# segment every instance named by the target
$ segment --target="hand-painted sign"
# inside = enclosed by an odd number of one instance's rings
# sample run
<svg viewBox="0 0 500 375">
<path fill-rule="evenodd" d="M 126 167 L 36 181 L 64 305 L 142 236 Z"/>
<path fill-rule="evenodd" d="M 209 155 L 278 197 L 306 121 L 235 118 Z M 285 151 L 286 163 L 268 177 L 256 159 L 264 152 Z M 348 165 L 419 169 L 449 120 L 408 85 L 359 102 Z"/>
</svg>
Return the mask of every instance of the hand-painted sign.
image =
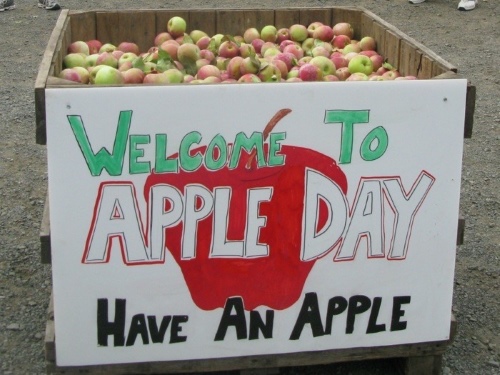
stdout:
<svg viewBox="0 0 500 375">
<path fill-rule="evenodd" d="M 58 365 L 81 365 L 246 356 L 445 340 L 449 333 L 460 185 L 466 80 L 322 83 L 53 89 L 47 90 L 48 158 L 57 356 Z"/>
</svg>

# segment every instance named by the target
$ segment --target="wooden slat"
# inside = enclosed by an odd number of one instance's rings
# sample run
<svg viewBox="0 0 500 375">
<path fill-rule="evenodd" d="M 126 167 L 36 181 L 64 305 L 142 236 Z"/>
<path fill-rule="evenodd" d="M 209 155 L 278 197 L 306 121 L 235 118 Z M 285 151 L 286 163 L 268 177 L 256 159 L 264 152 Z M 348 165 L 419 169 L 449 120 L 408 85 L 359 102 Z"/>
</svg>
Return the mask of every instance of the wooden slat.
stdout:
<svg viewBox="0 0 500 375">
<path fill-rule="evenodd" d="M 359 40 L 363 36 L 362 33 L 361 14 L 362 16 L 363 12 L 360 8 L 337 7 L 332 10 L 332 19 L 331 23 L 333 25 L 339 22 L 345 22 L 349 23 L 353 27 L 354 33 L 354 39 Z"/>
<path fill-rule="evenodd" d="M 60 43 L 60 39 L 64 36 L 69 21 L 68 10 L 62 10 L 50 37 L 41 62 L 39 66 L 37 77 L 35 83 L 35 104 L 36 126 L 36 143 L 44 145 L 46 144 L 46 124 L 45 101 L 45 89 L 47 80 L 53 68 L 53 62 L 57 47 Z"/>
<path fill-rule="evenodd" d="M 70 12 L 71 24 L 71 32 L 72 42 L 80 40 L 83 41 L 87 41 L 92 40 L 97 38 L 96 29 L 96 15 L 94 11 L 88 12 L 83 12 Z"/>
<path fill-rule="evenodd" d="M 120 17 L 118 12 L 96 12 L 96 36 L 103 44 L 108 43 L 116 44 L 120 39 L 119 21 L 119 17 Z"/>
<path fill-rule="evenodd" d="M 195 11 L 190 11 L 189 16 L 189 31 L 196 30 L 201 30 L 208 34 L 209 36 L 213 36 L 216 32 L 216 12 L 213 10 L 193 10 Z"/>
<path fill-rule="evenodd" d="M 274 11 L 275 15 L 275 24 L 278 29 L 284 27 L 288 28 L 293 25 L 300 23 L 300 10 L 296 9 L 278 9 Z"/>
<path fill-rule="evenodd" d="M 383 26 L 379 23 L 374 21 L 372 24 L 372 35 L 375 40 L 376 40 L 377 44 L 377 52 L 380 54 L 385 57 L 384 52 L 386 48 L 385 37 L 385 30 Z"/>
<path fill-rule="evenodd" d="M 330 25 L 332 24 L 332 8 L 317 8 L 305 9 L 301 8 L 300 11 L 300 23 L 306 26 L 306 27 L 313 22 L 317 22 L 318 21 Z"/>
<path fill-rule="evenodd" d="M 154 44 L 154 39 L 156 35 L 156 24 L 155 26 L 156 17 L 154 11 L 140 11 L 142 12 L 120 13 L 119 16 L 119 26 L 121 33 L 118 41 L 116 43 L 124 42 L 123 41 L 136 43 L 138 45 L 141 52 L 147 52 Z"/>
<path fill-rule="evenodd" d="M 430 57 L 426 55 L 422 55 L 422 57 L 420 61 L 420 65 L 416 76 L 419 79 L 431 79 L 432 77 L 432 72 L 434 61 Z"/>
<path fill-rule="evenodd" d="M 260 31 L 264 26 L 274 24 L 274 10 L 229 10 L 225 9 L 216 11 L 217 22 L 216 27 L 216 33 L 235 35 L 243 35 L 246 28 L 255 27 Z"/>
<path fill-rule="evenodd" d="M 385 35 L 385 41 L 384 50 L 380 52 L 387 60 L 394 67 L 398 69 L 400 63 L 399 59 L 400 45 L 400 37 L 390 30 L 386 30 Z"/>
<path fill-rule="evenodd" d="M 41 264 L 51 264 L 51 255 L 50 232 L 50 218 L 49 201 L 49 197 L 47 193 L 44 208 L 40 230 L 41 255 Z"/>
</svg>

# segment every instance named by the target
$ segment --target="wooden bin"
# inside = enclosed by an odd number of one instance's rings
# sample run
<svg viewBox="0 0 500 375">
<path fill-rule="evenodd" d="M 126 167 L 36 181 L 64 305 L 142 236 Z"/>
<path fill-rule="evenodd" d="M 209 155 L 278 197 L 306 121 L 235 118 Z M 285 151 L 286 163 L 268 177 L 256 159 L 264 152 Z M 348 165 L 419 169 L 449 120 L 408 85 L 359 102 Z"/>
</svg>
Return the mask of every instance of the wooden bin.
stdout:
<svg viewBox="0 0 500 375">
<path fill-rule="evenodd" d="M 153 39 L 159 33 L 165 30 L 168 19 L 175 15 L 185 18 L 190 28 L 204 30 L 210 35 L 218 33 L 241 34 L 248 27 L 260 28 L 270 23 L 279 28 L 298 23 L 306 25 L 314 21 L 319 21 L 332 25 L 338 22 L 350 22 L 354 28 L 356 40 L 368 34 L 376 38 L 379 52 L 404 75 L 413 75 L 421 79 L 441 79 L 460 78 L 456 67 L 368 10 L 358 7 L 290 8 L 272 9 L 130 10 L 61 11 L 42 60 L 35 85 L 36 131 L 36 143 L 46 145 L 45 89 L 78 84 L 57 78 L 62 68 L 62 60 L 71 41 L 96 39 L 116 44 L 125 40 L 137 43 L 143 51 L 153 46 Z M 456 327 L 455 320 L 450 323 L 450 340 L 441 342 L 335 350 L 301 353 L 201 360 L 163 362 L 66 368 L 57 367 L 55 363 L 56 354 L 53 310 L 49 308 L 45 344 L 48 373 L 88 373 L 92 374 L 131 373 L 170 373 L 239 370 L 273 368 L 386 358 L 404 358 L 402 368 L 404 374 L 439 374 L 442 355 L 453 338 Z M 47 198 L 41 229 L 41 246 L 42 262 L 50 263 L 50 237 L 49 202 Z M 468 83 L 466 110 L 464 122 L 464 137 L 471 138 L 475 103 L 475 87 Z M 463 240 L 463 219 L 460 219 L 457 245 Z"/>
</svg>

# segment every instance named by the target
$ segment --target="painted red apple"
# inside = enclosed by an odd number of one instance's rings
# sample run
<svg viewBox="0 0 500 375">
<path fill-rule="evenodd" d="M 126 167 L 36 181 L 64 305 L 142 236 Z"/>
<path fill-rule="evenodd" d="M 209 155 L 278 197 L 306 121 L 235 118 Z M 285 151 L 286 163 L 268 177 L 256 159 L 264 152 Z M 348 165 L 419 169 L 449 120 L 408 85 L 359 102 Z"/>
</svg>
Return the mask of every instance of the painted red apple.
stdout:
<svg viewBox="0 0 500 375">
<path fill-rule="evenodd" d="M 298 146 L 283 145 L 279 153 L 285 156 L 285 165 L 257 167 L 255 155 L 242 152 L 237 167 L 231 170 L 226 166 L 214 171 L 207 170 L 204 165 L 192 172 L 180 171 L 176 173 L 152 173 L 146 180 L 144 193 L 147 201 L 151 186 L 167 183 L 182 192 L 188 184 L 202 185 L 211 192 L 220 187 L 231 187 L 228 216 L 227 241 L 243 241 L 246 230 L 247 200 L 249 189 L 273 187 L 271 199 L 259 203 L 259 217 L 265 217 L 265 225 L 261 226 L 258 236 L 259 243 L 268 245 L 268 256 L 242 258 L 210 257 L 213 235 L 213 212 L 198 221 L 195 243 L 195 258 L 181 259 L 182 221 L 175 226 L 166 229 L 166 246 L 181 269 L 194 303 L 204 311 L 223 307 L 229 297 L 239 296 L 244 300 L 245 309 L 252 310 L 259 306 L 267 306 L 273 309 L 286 309 L 299 300 L 307 277 L 316 260 L 301 261 L 301 242 L 306 170 L 312 168 L 335 182 L 343 193 L 347 192 L 346 176 L 333 159 L 316 151 Z M 292 110 L 284 109 L 275 115 L 264 131 L 265 139 L 277 122 Z M 322 228 L 328 220 L 327 205 L 320 207 L 318 230 Z M 191 151 L 192 155 L 199 154 L 204 155 L 208 148 L 203 146 Z"/>
</svg>

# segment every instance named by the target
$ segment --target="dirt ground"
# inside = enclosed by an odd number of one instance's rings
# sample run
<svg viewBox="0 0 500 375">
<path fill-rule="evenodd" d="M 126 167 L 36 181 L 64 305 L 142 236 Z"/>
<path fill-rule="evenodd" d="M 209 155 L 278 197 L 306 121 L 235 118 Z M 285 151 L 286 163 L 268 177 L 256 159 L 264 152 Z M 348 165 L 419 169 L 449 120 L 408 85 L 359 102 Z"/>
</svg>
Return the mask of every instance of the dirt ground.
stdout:
<svg viewBox="0 0 500 375">
<path fill-rule="evenodd" d="M 210 8 L 217 7 L 240 8 L 270 8 L 292 6 L 311 7 L 353 5 L 365 7 L 426 46 L 457 67 L 459 72 L 477 87 L 476 111 L 472 138 L 464 140 L 461 212 L 466 219 L 464 245 L 458 246 L 453 310 L 458 322 L 458 334 L 444 356 L 443 374 L 500 374 L 500 276 L 499 257 L 500 233 L 499 228 L 500 196 L 498 163 L 500 159 L 500 0 L 480 0 L 478 8 L 469 12 L 456 11 L 457 0 L 431 0 L 419 5 L 411 5 L 405 0 L 315 1 L 218 1 L 198 0 L 143 1 L 119 0 L 101 1 L 60 0 L 64 9 L 107 9 Z M 59 13 L 38 9 L 35 0 L 17 0 L 17 9 L 0 14 L 0 280 L 0 374 L 32 374 L 45 372 L 43 348 L 46 313 L 51 287 L 51 265 L 41 265 L 39 231 L 47 189 L 46 148 L 35 143 L 34 84 L 40 62 Z M 376 362 L 288 369 L 281 372 L 292 374 L 395 374 L 389 361 Z"/>
</svg>

